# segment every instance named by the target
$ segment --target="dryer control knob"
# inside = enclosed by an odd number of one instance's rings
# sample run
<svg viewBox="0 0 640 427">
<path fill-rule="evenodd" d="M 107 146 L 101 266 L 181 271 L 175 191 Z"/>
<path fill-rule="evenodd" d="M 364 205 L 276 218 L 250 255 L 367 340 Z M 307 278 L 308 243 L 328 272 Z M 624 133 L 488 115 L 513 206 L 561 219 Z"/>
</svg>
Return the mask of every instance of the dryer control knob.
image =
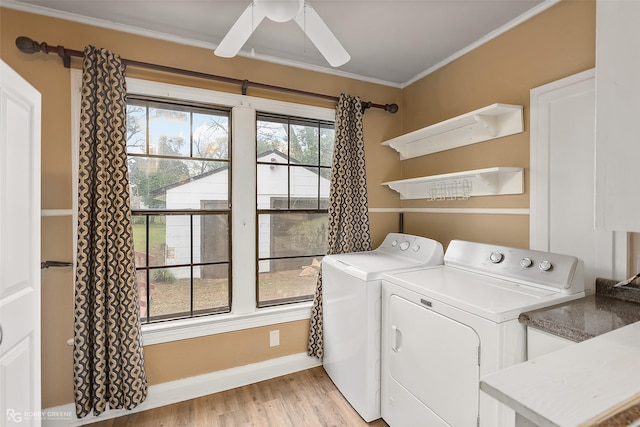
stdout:
<svg viewBox="0 0 640 427">
<path fill-rule="evenodd" d="M 548 271 L 552 269 L 552 264 L 548 260 L 544 260 L 540 262 L 539 266 L 540 270 L 544 271 Z"/>
<path fill-rule="evenodd" d="M 409 248 L 410 244 L 408 241 L 403 241 L 405 242 L 400 243 L 400 249 L 403 251 L 407 250 Z"/>
<path fill-rule="evenodd" d="M 526 268 L 528 268 L 532 266 L 533 265 L 533 261 L 528 257 L 524 257 L 520 262 L 521 267 Z"/>
<path fill-rule="evenodd" d="M 416 245 L 413 246 L 412 249 L 414 252 L 418 252 L 420 250 L 420 246 L 416 244 Z"/>
<path fill-rule="evenodd" d="M 495 251 L 491 253 L 489 258 L 491 262 L 496 264 L 501 262 L 503 260 L 504 256 L 503 254 L 497 251 Z"/>
</svg>

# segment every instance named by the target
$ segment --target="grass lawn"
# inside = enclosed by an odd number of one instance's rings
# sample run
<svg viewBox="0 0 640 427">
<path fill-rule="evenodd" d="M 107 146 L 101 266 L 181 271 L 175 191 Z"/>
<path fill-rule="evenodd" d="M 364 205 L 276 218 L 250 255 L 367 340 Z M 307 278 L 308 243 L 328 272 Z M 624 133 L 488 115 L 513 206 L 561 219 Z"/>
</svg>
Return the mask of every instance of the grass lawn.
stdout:
<svg viewBox="0 0 640 427">
<path fill-rule="evenodd" d="M 317 279 L 317 275 L 301 275 L 302 265 L 300 270 L 291 270 L 260 274 L 260 300 L 268 301 L 314 294 Z M 191 294 L 190 279 L 178 279 L 171 282 L 164 282 L 152 279 L 153 287 L 151 291 L 150 316 L 170 315 L 174 313 L 189 312 Z M 209 309 L 226 307 L 228 303 L 228 281 L 224 279 L 195 279 L 193 292 L 194 302 L 194 309 Z M 164 249 L 166 242 L 166 226 L 163 219 L 155 218 L 156 222 L 149 224 L 149 239 L 150 255 L 157 261 L 150 264 L 157 265 L 164 261 Z M 134 242 L 134 247 L 137 253 L 145 253 L 147 233 L 146 224 L 133 224 Z"/>
<path fill-rule="evenodd" d="M 156 222 L 149 224 L 149 239 L 150 255 L 158 259 L 162 259 L 164 256 L 164 246 L 166 242 L 166 226 L 164 221 L 158 222 L 158 218 L 155 218 Z M 142 223 L 143 224 L 133 224 L 134 246 L 135 251 L 141 253 L 145 253 L 147 233 L 146 224 Z"/>
<path fill-rule="evenodd" d="M 312 297 L 315 291 L 317 276 L 300 276 L 300 271 L 291 270 L 279 272 L 260 274 L 260 297 L 262 301 L 269 301 L 308 295 Z M 191 292 L 189 279 L 181 279 L 170 283 L 154 282 L 154 287 L 151 292 L 150 311 L 150 316 L 171 315 L 169 314 L 188 312 L 190 307 L 190 300 Z M 223 279 L 195 279 L 193 293 L 195 310 L 204 309 L 223 308 L 228 306 L 228 292 L 227 281 Z"/>
</svg>

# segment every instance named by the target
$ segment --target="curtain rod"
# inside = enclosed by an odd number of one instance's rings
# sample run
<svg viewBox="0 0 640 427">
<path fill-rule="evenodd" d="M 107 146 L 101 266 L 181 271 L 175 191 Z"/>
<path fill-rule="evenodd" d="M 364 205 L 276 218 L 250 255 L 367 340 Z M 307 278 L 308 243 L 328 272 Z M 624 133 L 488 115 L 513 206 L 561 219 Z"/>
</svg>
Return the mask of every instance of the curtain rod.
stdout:
<svg viewBox="0 0 640 427">
<path fill-rule="evenodd" d="M 130 66 L 183 75 L 205 79 L 240 85 L 242 90 L 242 95 L 247 95 L 247 90 L 249 86 L 255 87 L 263 89 L 320 98 L 336 102 L 340 99 L 335 96 L 327 95 L 255 82 L 205 73 L 126 59 L 120 59 L 126 66 Z M 83 58 L 84 52 L 76 50 L 67 49 L 63 46 L 50 46 L 45 42 L 39 43 L 26 36 L 21 36 L 16 39 L 16 45 L 21 52 L 28 54 L 36 53 L 41 51 L 47 54 L 56 52 L 62 59 L 65 68 L 70 68 L 71 64 L 71 57 L 76 57 Z M 398 111 L 398 104 L 376 104 L 369 101 L 361 101 L 363 110 L 370 108 L 379 108 L 393 114 Z"/>
</svg>

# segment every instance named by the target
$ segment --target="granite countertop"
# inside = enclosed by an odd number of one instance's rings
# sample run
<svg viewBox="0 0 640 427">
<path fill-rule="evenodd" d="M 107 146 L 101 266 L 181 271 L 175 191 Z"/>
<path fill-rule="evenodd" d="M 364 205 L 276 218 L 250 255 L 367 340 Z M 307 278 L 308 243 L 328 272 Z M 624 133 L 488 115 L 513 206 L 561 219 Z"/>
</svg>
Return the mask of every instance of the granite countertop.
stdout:
<svg viewBox="0 0 640 427">
<path fill-rule="evenodd" d="M 596 293 L 587 297 L 544 308 L 523 313 L 519 317 L 519 321 L 528 326 L 577 342 L 583 341 L 633 323 L 640 321 L 640 285 L 628 285 L 623 287 L 613 288 L 616 281 L 603 279 L 596 279 Z"/>
</svg>

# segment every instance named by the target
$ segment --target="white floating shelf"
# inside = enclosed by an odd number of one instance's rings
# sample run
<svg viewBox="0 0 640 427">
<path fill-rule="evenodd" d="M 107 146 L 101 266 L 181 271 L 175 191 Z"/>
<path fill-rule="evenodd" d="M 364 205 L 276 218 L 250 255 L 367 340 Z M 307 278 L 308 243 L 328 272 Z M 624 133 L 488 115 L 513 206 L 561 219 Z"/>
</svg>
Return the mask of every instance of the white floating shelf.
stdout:
<svg viewBox="0 0 640 427">
<path fill-rule="evenodd" d="M 402 160 L 429 154 L 523 132 L 524 128 L 523 121 L 523 106 L 497 103 L 447 120 L 383 142 L 382 145 L 390 147 L 398 151 Z"/>
<path fill-rule="evenodd" d="M 524 175 L 523 168 L 517 167 L 496 167 L 414 178 L 381 183 L 400 193 L 402 199 L 454 200 L 477 196 L 519 194 L 524 193 Z"/>
</svg>

